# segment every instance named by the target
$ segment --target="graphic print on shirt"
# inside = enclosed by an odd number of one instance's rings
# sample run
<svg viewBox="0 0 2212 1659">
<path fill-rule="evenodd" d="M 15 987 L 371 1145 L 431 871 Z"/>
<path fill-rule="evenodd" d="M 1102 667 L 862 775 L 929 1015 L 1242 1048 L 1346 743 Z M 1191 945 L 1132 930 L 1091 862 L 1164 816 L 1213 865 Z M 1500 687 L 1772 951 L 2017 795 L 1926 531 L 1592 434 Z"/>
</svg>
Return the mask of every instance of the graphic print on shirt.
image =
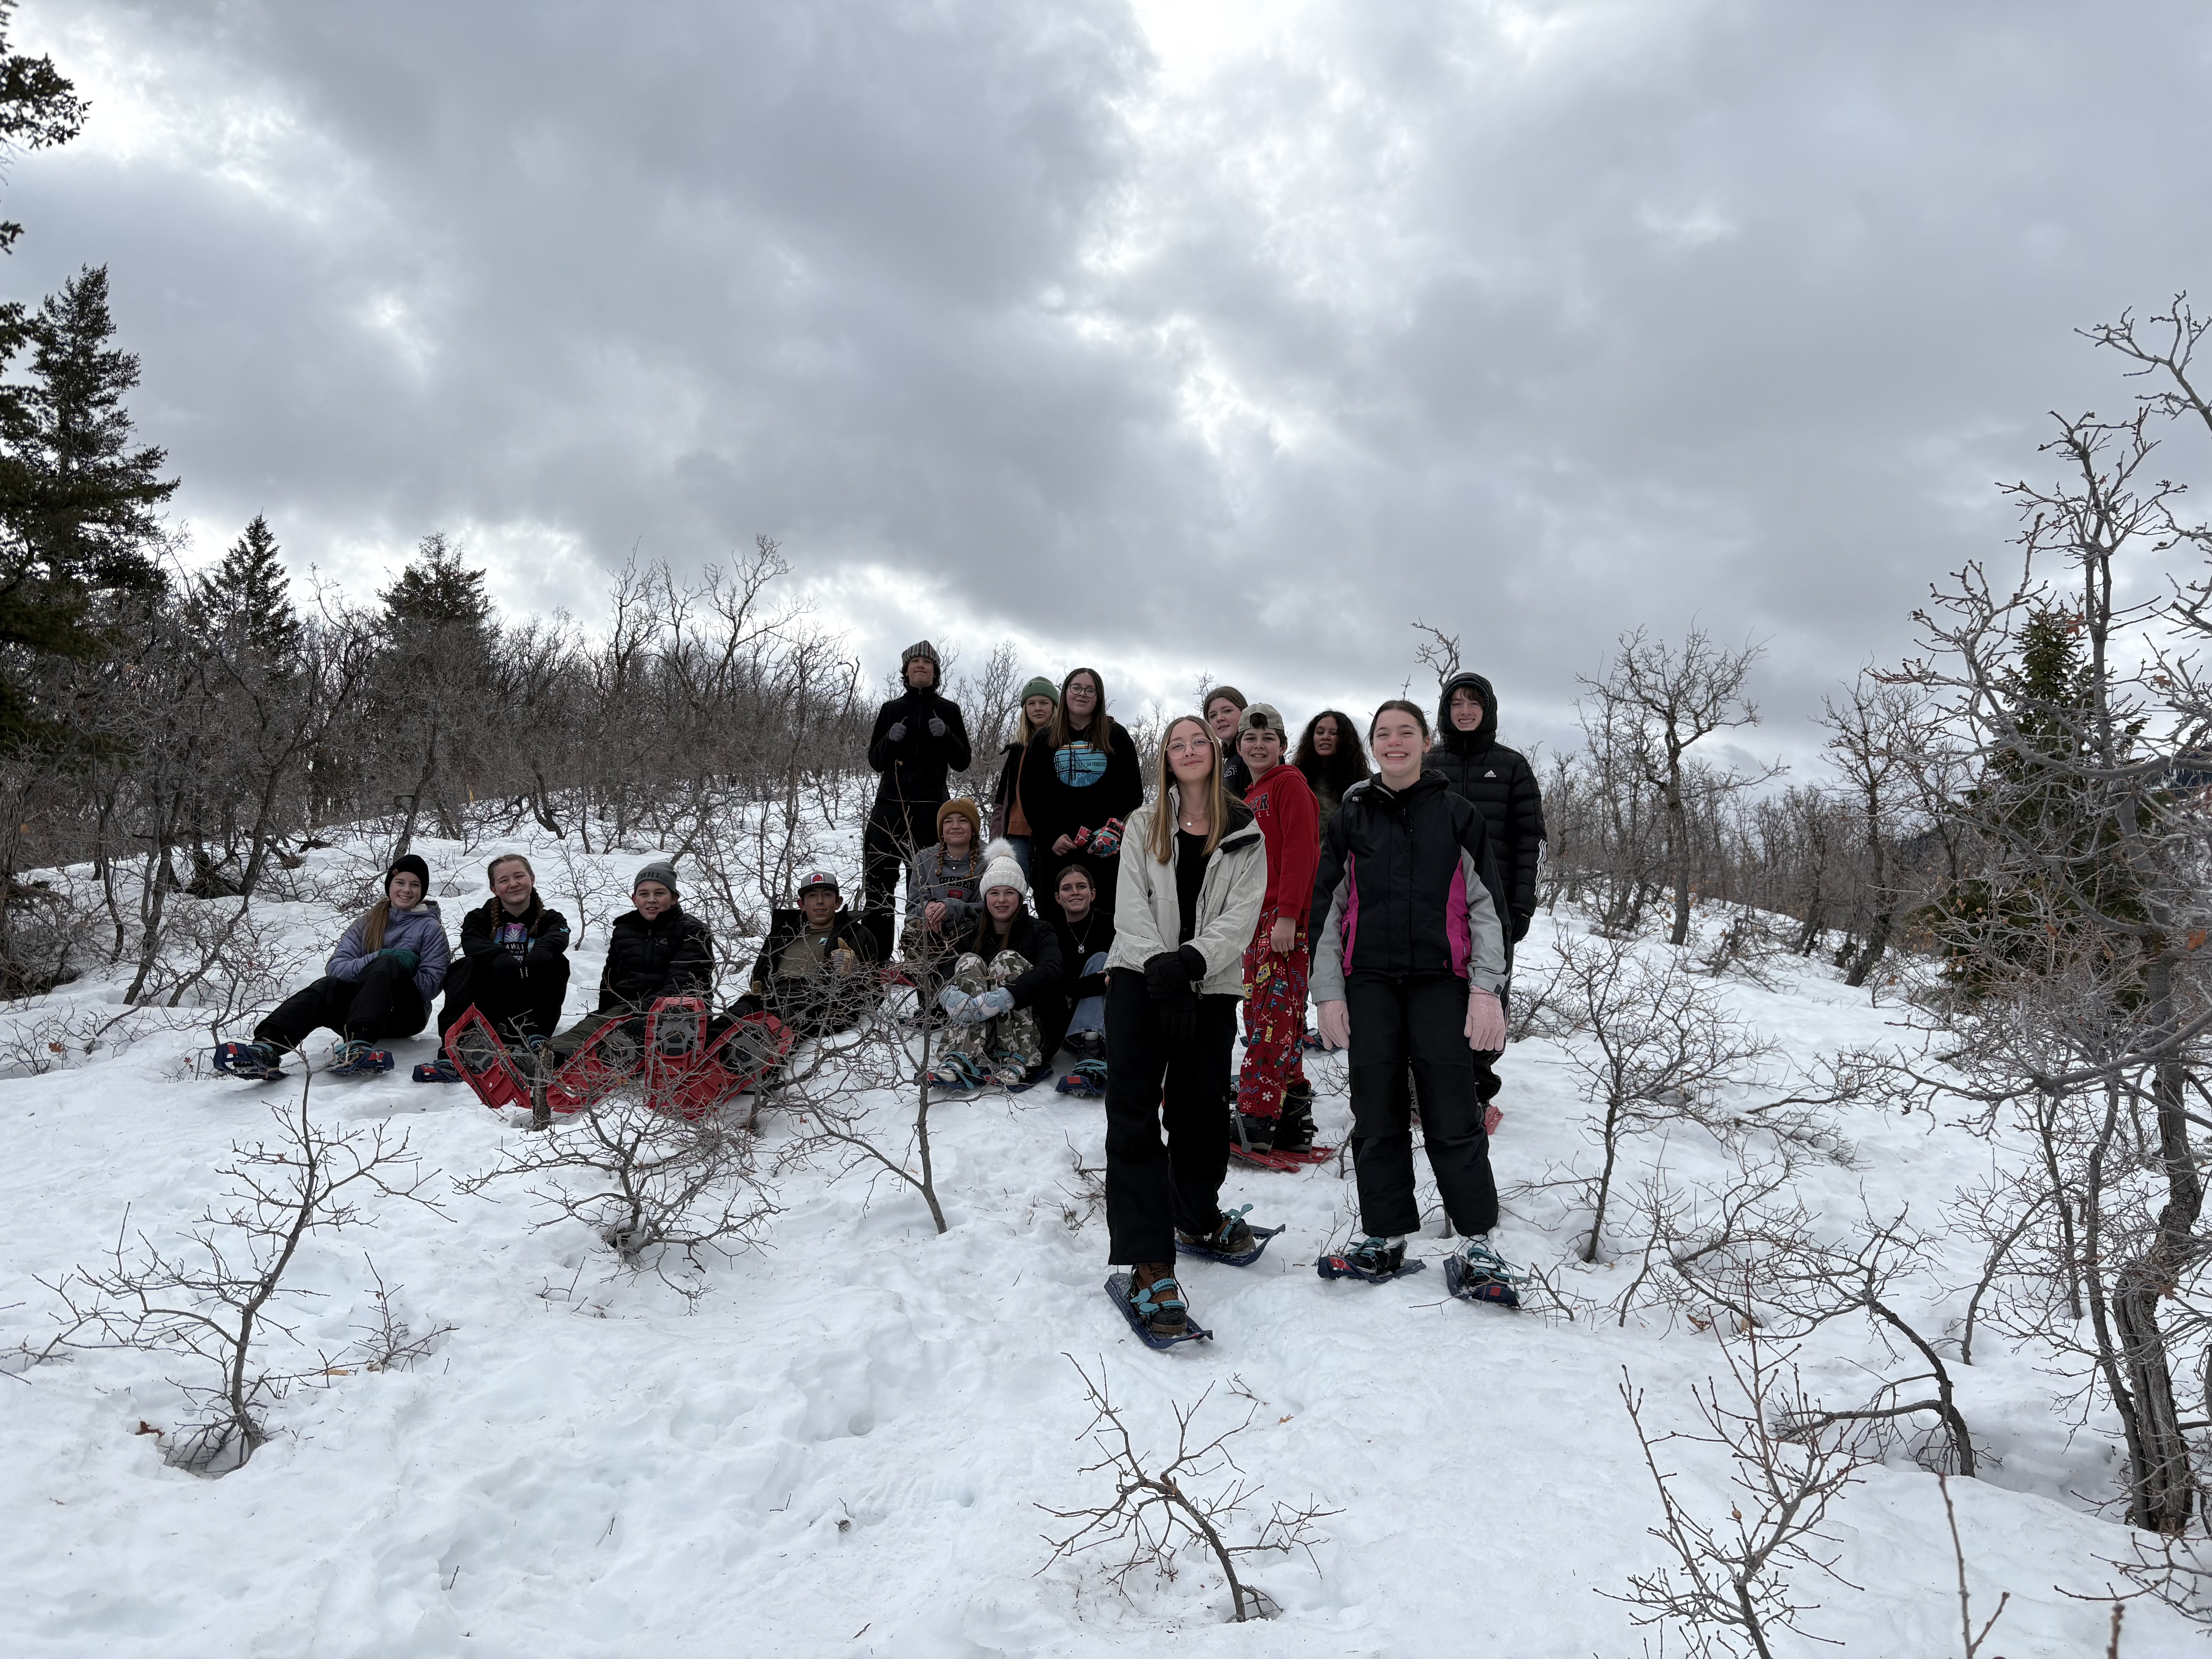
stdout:
<svg viewBox="0 0 2212 1659">
<path fill-rule="evenodd" d="M 1054 767 L 1060 781 L 1068 788 L 1089 787 L 1101 779 L 1107 769 L 1109 756 L 1090 742 L 1076 740 L 1056 750 L 1054 756 Z"/>
<path fill-rule="evenodd" d="M 529 927 L 526 921 L 508 921 L 502 922 L 495 930 L 494 937 L 496 946 L 510 954 L 520 957 L 527 954 L 530 948 Z"/>
</svg>

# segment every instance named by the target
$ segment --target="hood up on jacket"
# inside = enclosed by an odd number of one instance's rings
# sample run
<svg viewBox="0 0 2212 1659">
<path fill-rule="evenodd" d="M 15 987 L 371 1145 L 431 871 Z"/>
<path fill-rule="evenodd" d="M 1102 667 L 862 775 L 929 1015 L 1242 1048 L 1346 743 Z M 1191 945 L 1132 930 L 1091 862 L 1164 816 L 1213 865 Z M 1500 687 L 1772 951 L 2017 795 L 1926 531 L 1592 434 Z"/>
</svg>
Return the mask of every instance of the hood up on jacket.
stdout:
<svg viewBox="0 0 2212 1659">
<path fill-rule="evenodd" d="M 1483 752 L 1497 742 L 1498 702 L 1492 685 L 1483 675 L 1463 671 L 1451 677 L 1441 689 L 1437 723 L 1439 745 L 1462 756 Z M 1449 714 L 1453 693 L 1464 686 L 1475 691 L 1486 712 L 1483 724 L 1474 733 L 1462 732 L 1453 725 Z"/>
</svg>

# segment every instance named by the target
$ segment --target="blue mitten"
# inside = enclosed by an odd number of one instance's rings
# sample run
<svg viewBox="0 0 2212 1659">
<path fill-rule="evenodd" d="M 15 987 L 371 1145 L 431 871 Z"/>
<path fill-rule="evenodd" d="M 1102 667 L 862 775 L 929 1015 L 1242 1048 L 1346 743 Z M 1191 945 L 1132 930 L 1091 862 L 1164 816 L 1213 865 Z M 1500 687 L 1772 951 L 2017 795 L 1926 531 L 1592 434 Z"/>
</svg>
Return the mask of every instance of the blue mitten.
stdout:
<svg viewBox="0 0 2212 1659">
<path fill-rule="evenodd" d="M 1014 997 L 1012 989 L 999 987 L 975 999 L 971 1006 L 981 1019 L 992 1018 L 1012 1012 L 1014 1006 Z"/>
<path fill-rule="evenodd" d="M 947 984 L 939 992 L 938 1001 L 939 1009 L 957 1023 L 966 1023 L 964 1017 L 972 1000 L 969 994 L 954 985 Z"/>
</svg>

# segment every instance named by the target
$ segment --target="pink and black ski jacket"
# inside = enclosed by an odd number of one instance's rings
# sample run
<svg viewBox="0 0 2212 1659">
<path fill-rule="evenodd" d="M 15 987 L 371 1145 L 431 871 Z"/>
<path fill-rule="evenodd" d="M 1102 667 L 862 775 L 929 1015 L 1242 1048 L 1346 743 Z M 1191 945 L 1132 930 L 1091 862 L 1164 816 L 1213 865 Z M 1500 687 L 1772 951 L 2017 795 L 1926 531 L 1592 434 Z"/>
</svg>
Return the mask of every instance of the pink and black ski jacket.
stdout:
<svg viewBox="0 0 2212 1659">
<path fill-rule="evenodd" d="M 1320 920 L 1314 934 L 1310 989 L 1316 1003 L 1344 999 L 1344 980 L 1354 972 L 1391 976 L 1451 973 L 1479 988 L 1498 990 L 1510 975 L 1510 957 L 1483 815 L 1434 773 L 1425 773 L 1401 793 L 1376 780 L 1349 789 L 1324 836 L 1310 915 Z"/>
</svg>

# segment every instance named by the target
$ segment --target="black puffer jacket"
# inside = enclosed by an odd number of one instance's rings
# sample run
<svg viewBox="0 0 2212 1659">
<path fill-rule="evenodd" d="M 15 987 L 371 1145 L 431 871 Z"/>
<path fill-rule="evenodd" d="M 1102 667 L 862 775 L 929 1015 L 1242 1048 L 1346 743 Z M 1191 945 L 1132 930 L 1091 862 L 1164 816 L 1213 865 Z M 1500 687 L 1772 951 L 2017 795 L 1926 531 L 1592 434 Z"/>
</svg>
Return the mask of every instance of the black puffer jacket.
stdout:
<svg viewBox="0 0 2212 1659">
<path fill-rule="evenodd" d="M 878 795 L 878 807 L 898 803 L 936 805 L 948 799 L 947 771 L 965 771 L 973 756 L 960 708 L 932 689 L 909 691 L 884 703 L 878 713 L 868 750 L 869 765 L 881 775 Z M 943 721 L 947 729 L 941 738 L 929 732 L 927 722 L 933 716 Z M 903 725 L 903 736 L 895 742 L 889 735 L 892 726 Z"/>
<path fill-rule="evenodd" d="M 1480 808 L 1489 829 L 1492 850 L 1510 913 L 1510 934 L 1516 943 L 1525 936 L 1536 906 L 1537 873 L 1546 832 L 1538 782 L 1524 755 L 1496 742 L 1497 701 L 1492 685 L 1480 674 L 1462 672 L 1446 684 L 1440 696 L 1437 744 L 1424 758 L 1424 769 L 1439 773 L 1452 790 Z M 1484 722 L 1474 733 L 1459 732 L 1450 721 L 1452 692 L 1463 685 L 1475 690 L 1486 710 Z"/>
<path fill-rule="evenodd" d="M 599 1012 L 646 1012 L 659 997 L 707 994 L 713 974 L 712 933 L 704 922 L 673 906 L 649 923 L 634 908 L 613 922 L 599 989 Z"/>
<path fill-rule="evenodd" d="M 1355 971 L 1393 976 L 1446 973 L 1462 975 L 1480 988 L 1497 989 L 1510 971 L 1510 950 L 1484 819 L 1472 804 L 1451 792 L 1440 775 L 1425 770 L 1401 793 L 1378 780 L 1348 790 L 1323 842 L 1310 914 L 1315 919 L 1311 982 L 1316 1002 L 1342 999 L 1344 977 Z"/>
</svg>

